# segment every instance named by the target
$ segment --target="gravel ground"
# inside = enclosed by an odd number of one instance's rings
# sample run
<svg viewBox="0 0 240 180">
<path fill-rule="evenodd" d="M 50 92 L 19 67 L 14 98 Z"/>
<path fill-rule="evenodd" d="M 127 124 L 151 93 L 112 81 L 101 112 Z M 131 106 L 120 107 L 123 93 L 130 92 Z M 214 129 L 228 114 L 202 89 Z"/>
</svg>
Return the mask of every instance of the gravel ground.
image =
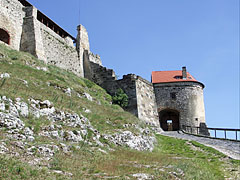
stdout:
<svg viewBox="0 0 240 180">
<path fill-rule="evenodd" d="M 180 131 L 179 132 L 175 131 L 163 132 L 160 134 L 167 136 L 188 140 L 192 140 L 200 143 L 213 148 L 234 159 L 240 160 L 240 142 L 238 142 L 227 140 L 213 139 L 205 137 L 200 137 L 192 135 L 186 134 Z"/>
</svg>

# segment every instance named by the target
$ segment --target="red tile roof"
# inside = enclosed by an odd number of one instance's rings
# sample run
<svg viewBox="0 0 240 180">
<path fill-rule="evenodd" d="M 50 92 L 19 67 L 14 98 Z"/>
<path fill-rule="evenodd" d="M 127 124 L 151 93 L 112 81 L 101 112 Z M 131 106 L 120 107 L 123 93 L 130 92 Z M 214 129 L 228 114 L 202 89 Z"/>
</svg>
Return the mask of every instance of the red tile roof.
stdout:
<svg viewBox="0 0 240 180">
<path fill-rule="evenodd" d="M 194 82 L 198 82 L 191 74 L 187 72 L 187 77 L 186 79 L 182 79 L 182 71 L 180 70 L 176 70 L 178 71 L 153 71 L 152 74 L 152 83 L 159 83 L 176 82 L 184 82 L 189 81 Z"/>
</svg>

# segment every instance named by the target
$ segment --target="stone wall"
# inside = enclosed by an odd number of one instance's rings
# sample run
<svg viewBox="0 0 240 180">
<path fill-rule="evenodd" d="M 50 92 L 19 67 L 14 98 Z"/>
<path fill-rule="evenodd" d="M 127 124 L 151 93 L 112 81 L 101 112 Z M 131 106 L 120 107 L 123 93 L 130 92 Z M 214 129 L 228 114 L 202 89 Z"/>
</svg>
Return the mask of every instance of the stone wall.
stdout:
<svg viewBox="0 0 240 180">
<path fill-rule="evenodd" d="M 79 25 L 77 28 L 78 33 L 77 36 L 77 41 L 76 46 L 79 52 L 82 51 L 83 54 L 84 50 L 88 50 L 86 51 L 90 52 L 90 48 L 88 36 L 88 33 L 86 29 L 83 25 Z M 82 47 L 83 51 L 81 49 Z"/>
<path fill-rule="evenodd" d="M 116 78 L 115 73 L 112 69 L 108 69 L 98 64 L 89 61 L 88 54 L 85 50 L 84 63 L 84 69 L 86 77 L 102 87 L 110 94 L 114 96 L 117 91 L 120 87 L 128 97 L 128 105 L 125 110 L 133 114 L 139 118 L 145 121 L 159 126 L 159 123 L 156 103 L 155 96 L 152 83 L 151 83 L 137 75 L 133 74 L 124 75 L 122 79 L 118 80 Z"/>
<path fill-rule="evenodd" d="M 89 60 L 94 63 L 99 64 L 101 66 L 102 66 L 102 62 L 99 55 L 96 54 L 96 55 L 91 52 L 89 54 Z"/>
<path fill-rule="evenodd" d="M 46 58 L 44 49 L 42 37 L 40 29 L 41 24 L 37 19 L 37 11 L 38 11 L 35 7 L 31 6 L 27 7 L 24 7 L 23 10 L 25 11 L 26 15 L 24 18 L 22 29 L 22 34 L 21 39 L 20 50 L 23 51 L 31 53 L 33 55 L 39 59 L 45 61 L 46 63 Z"/>
<path fill-rule="evenodd" d="M 113 87 L 115 91 L 119 88 L 123 89 L 123 90 L 128 96 L 128 103 L 129 103 L 126 109 L 126 110 L 130 112 L 136 116 L 140 119 L 144 120 L 145 122 L 159 126 L 159 122 L 157 110 L 156 101 L 153 86 L 150 82 L 146 80 L 141 77 L 134 74 L 123 75 L 123 79 L 117 80 L 117 86 L 111 86 Z"/>
<path fill-rule="evenodd" d="M 139 113 L 138 110 L 137 97 L 136 82 L 137 76 L 134 74 L 123 75 L 123 79 L 117 80 L 117 85 L 114 87 L 113 85 L 113 89 L 115 92 L 120 88 L 127 94 L 128 98 L 128 106 L 124 109 L 126 110 L 134 115 L 138 117 Z"/>
<path fill-rule="evenodd" d="M 10 44 L 9 46 L 17 50 L 28 52 L 47 63 L 58 66 L 59 67 L 71 71 L 81 77 L 84 77 L 83 60 L 83 54 L 86 49 L 89 52 L 88 57 L 89 61 L 97 64 L 101 66 L 102 64 L 101 60 L 99 55 L 95 55 L 90 52 L 89 40 L 88 39 L 88 34 L 85 28 L 81 25 L 78 26 L 77 47 L 74 46 L 72 38 L 68 36 L 64 38 L 59 35 L 45 25 L 41 22 L 37 20 L 38 10 L 33 6 L 24 6 L 17 0 L 0 0 L 0 29 L 2 29 L 8 33 L 10 37 Z"/>
<path fill-rule="evenodd" d="M 200 123 L 205 123 L 205 113 L 203 95 L 203 86 L 201 83 L 195 82 L 179 82 L 175 83 L 168 83 L 154 84 L 154 89 L 156 97 L 158 112 L 160 112 L 165 109 L 169 109 L 178 111 L 180 114 L 179 121 L 180 119 L 180 128 L 184 125 L 191 126 L 200 126 Z M 173 99 L 172 94 L 175 94 L 174 97 Z"/>
<path fill-rule="evenodd" d="M 78 54 L 76 49 L 72 41 L 69 40 L 69 37 L 63 38 L 61 37 L 49 28 L 43 24 L 41 22 L 41 34 L 47 63 L 58 66 L 58 67 L 71 71 L 79 76 L 83 77 L 83 64 L 79 58 L 78 59 Z"/>
<path fill-rule="evenodd" d="M 115 73 L 112 69 L 108 69 L 96 63 L 90 61 L 89 58 L 89 54 L 87 50 L 85 50 L 84 53 L 84 62 L 83 60 L 84 66 L 84 72 L 85 78 L 86 78 L 94 82 L 103 88 L 110 94 L 114 96 L 119 88 L 121 88 L 128 96 L 128 106 L 124 109 L 138 117 L 137 99 L 136 92 L 136 78 L 137 76 L 132 74 L 126 75 L 123 76 L 123 79 L 117 80 Z"/>
<path fill-rule="evenodd" d="M 113 94 L 115 91 L 113 87 L 117 86 L 115 81 L 117 80 L 115 73 L 112 69 L 107 69 L 107 68 L 102 66 L 101 63 L 100 57 L 97 55 L 95 55 L 87 50 L 84 50 L 83 55 L 83 61 L 84 77 L 94 82 L 108 91 L 108 93 Z M 98 61 L 97 62 L 97 63 L 94 62 Z"/>
<path fill-rule="evenodd" d="M 109 69 L 98 64 L 91 62 L 90 62 L 92 73 L 91 72 L 92 78 L 92 80 L 98 84 L 106 88 L 110 93 L 112 92 L 111 88 L 107 88 L 108 84 L 112 84 L 111 83 L 111 82 L 116 80 L 116 76 L 114 71 L 111 69 Z M 111 87 L 113 85 L 110 85 L 110 86 Z"/>
<path fill-rule="evenodd" d="M 0 0 L 0 28 L 6 31 L 7 31 L 10 36 L 10 47 L 15 48 L 13 49 L 19 50 L 20 48 L 20 44 L 22 31 L 23 19 L 24 15 L 25 17 L 25 12 L 21 9 L 23 9 L 23 6 L 19 1 L 15 0 Z"/>
<path fill-rule="evenodd" d="M 77 32 L 78 32 L 76 40 L 76 47 L 78 54 L 79 59 L 83 66 L 83 77 L 93 81 L 93 78 L 98 79 L 96 80 L 95 80 L 97 84 L 101 84 L 102 83 L 98 81 L 101 79 L 101 73 L 96 73 L 96 76 L 98 77 L 93 77 L 95 71 L 96 71 L 99 69 L 100 72 L 102 68 L 102 63 L 99 55 L 95 55 L 91 52 L 90 51 L 90 47 L 89 42 L 88 33 L 86 29 L 83 25 L 79 25 L 77 28 Z M 99 65 L 99 68 L 98 67 Z"/>
<path fill-rule="evenodd" d="M 139 76 L 137 76 L 136 83 L 137 105 L 138 111 L 138 117 L 150 123 L 154 123 L 154 124 L 159 126 L 159 120 L 158 115 L 156 101 L 153 86 L 153 84 L 148 81 L 144 79 Z"/>
<path fill-rule="evenodd" d="M 17 0 L 0 0 L 0 28 L 7 32 L 10 36 L 10 47 L 14 48 L 14 49 L 28 52 L 40 59 L 45 61 L 45 62 L 73 72 L 79 76 L 83 77 L 83 65 L 82 58 L 80 58 L 77 50 L 73 43 L 73 41 L 69 36 L 63 38 L 56 33 L 41 22 L 37 20 L 37 14 L 38 10 L 32 6 L 24 6 Z M 91 54 L 90 60 L 96 62 L 101 63 L 100 57 Z"/>
</svg>

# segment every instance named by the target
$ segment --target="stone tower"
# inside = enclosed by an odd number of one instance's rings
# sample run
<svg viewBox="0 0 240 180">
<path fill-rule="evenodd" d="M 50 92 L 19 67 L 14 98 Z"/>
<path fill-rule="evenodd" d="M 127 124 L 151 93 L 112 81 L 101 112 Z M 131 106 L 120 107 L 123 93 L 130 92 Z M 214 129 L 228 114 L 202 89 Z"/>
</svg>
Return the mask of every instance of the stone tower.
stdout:
<svg viewBox="0 0 240 180">
<path fill-rule="evenodd" d="M 171 130 L 177 130 L 184 129 L 185 126 L 200 127 L 206 126 L 205 121 L 205 112 L 203 94 L 204 85 L 200 82 L 195 79 L 191 74 L 186 71 L 186 67 L 184 67 L 179 71 L 152 71 L 152 81 L 156 98 L 158 114 L 159 114 L 159 120 L 161 128 L 166 131 Z M 201 132 L 199 133 L 208 135 L 208 132 Z"/>
</svg>

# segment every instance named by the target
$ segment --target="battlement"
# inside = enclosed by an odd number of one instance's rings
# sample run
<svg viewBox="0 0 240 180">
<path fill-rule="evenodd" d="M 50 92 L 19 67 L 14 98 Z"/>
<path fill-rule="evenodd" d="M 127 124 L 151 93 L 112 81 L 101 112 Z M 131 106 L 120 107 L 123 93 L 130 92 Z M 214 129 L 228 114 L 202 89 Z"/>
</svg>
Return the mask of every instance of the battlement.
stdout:
<svg viewBox="0 0 240 180">
<path fill-rule="evenodd" d="M 137 79 L 137 75 L 133 74 L 126 74 L 128 75 L 123 75 L 123 79 L 127 79 L 136 80 Z"/>
</svg>

